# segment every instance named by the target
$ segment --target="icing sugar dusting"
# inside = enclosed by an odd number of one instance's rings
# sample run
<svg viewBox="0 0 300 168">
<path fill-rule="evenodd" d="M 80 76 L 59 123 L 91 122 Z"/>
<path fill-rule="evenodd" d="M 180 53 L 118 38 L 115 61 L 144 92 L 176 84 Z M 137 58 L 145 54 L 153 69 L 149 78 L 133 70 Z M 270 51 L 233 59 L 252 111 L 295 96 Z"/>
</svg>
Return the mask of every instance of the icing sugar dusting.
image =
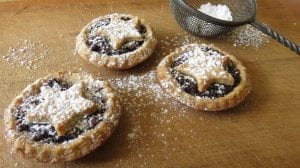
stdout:
<svg viewBox="0 0 300 168">
<path fill-rule="evenodd" d="M 153 146 L 159 146 L 162 148 L 169 148 L 172 146 L 172 152 L 180 152 L 181 148 L 175 145 L 176 141 L 180 138 L 176 137 L 172 137 L 172 133 L 177 129 L 173 127 L 175 126 L 178 120 L 182 121 L 183 120 L 190 121 L 189 113 L 187 112 L 192 110 L 187 106 L 183 105 L 167 94 L 163 90 L 156 78 L 156 70 L 151 70 L 147 72 L 139 74 L 130 74 L 127 76 L 110 79 L 110 83 L 116 91 L 122 105 L 124 117 L 128 123 L 128 130 L 124 130 L 127 136 L 124 136 L 128 142 L 128 145 L 123 149 L 128 151 L 131 156 L 138 158 L 142 158 L 145 162 L 144 167 L 151 167 L 151 162 L 155 160 L 156 157 L 162 158 L 162 152 L 157 153 L 150 150 Z M 126 160 L 120 160 L 119 164 L 123 166 L 127 164 Z M 164 153 L 165 158 L 169 157 L 169 153 Z M 151 122 L 151 124 L 144 124 L 145 120 Z M 151 137 L 151 140 L 145 140 Z M 144 111 L 148 108 L 148 112 Z"/>
<path fill-rule="evenodd" d="M 52 52 L 47 48 L 49 48 L 47 44 L 43 43 L 40 41 L 36 42 L 31 40 L 26 39 L 24 40 L 20 40 L 16 42 L 16 45 L 9 47 L 9 48 L 6 55 L 2 56 L 3 59 L 12 65 L 13 69 L 14 67 L 15 69 L 16 65 L 20 65 L 28 69 L 37 69 L 41 68 L 41 64 L 39 63 L 43 63 L 43 59 L 44 59 Z"/>
<path fill-rule="evenodd" d="M 262 46 L 269 42 L 269 37 L 265 34 L 259 30 L 250 25 L 246 25 L 239 27 L 235 28 L 232 32 L 229 33 L 229 39 L 233 42 L 233 46 L 236 47 L 240 47 L 251 46 L 256 48 L 257 49 Z"/>
<path fill-rule="evenodd" d="M 148 72 L 140 75 L 131 75 L 124 77 L 110 79 L 110 84 L 111 82 L 113 88 L 117 91 L 119 96 L 120 102 L 126 103 L 126 105 L 122 106 L 127 111 L 130 116 L 129 119 L 132 125 L 131 131 L 128 134 L 128 140 L 133 142 L 137 141 L 142 134 L 142 123 L 140 123 L 140 120 L 134 120 L 149 114 L 144 113 L 144 108 L 151 108 L 156 107 L 157 113 L 151 113 L 151 118 L 157 119 L 159 122 L 163 123 L 168 120 L 166 114 L 170 111 L 179 111 L 182 113 L 177 113 L 178 116 L 184 116 L 189 109 L 187 106 L 183 106 L 178 102 L 173 99 L 169 94 L 165 94 L 162 88 L 158 82 L 156 78 L 156 70 L 152 70 Z M 158 108 L 158 103 L 162 107 Z M 165 101 L 169 99 L 171 101 Z"/>
</svg>

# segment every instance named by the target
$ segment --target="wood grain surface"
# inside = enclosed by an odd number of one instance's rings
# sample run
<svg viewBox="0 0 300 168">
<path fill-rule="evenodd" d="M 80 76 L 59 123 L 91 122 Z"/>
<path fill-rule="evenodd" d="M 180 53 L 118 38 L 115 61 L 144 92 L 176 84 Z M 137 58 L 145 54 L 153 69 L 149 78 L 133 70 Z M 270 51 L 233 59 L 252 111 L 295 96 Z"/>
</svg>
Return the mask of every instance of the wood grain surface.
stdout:
<svg viewBox="0 0 300 168">
<path fill-rule="evenodd" d="M 154 0 L 134 0 L 72 1 L 53 1 L 24 1 L 2 2 L 0 4 L 0 117 L 3 121 L 3 112 L 12 100 L 24 87 L 38 78 L 57 71 L 82 69 L 103 79 L 121 78 L 132 75 L 144 75 L 153 69 L 166 53 L 181 45 L 174 41 L 167 45 L 168 38 L 178 38 L 178 41 L 188 39 L 192 42 L 201 42 L 212 43 L 239 58 L 247 67 L 252 80 L 253 90 L 244 103 L 235 108 L 217 113 L 202 112 L 191 109 L 177 103 L 172 99 L 163 99 L 156 102 L 151 99 L 155 96 L 148 96 L 134 97 L 139 94 L 127 95 L 123 93 L 118 93 L 126 98 L 127 102 L 122 102 L 123 114 L 119 125 L 112 137 L 100 148 L 79 160 L 65 163 L 40 163 L 20 158 L 15 155 L 11 155 L 4 136 L 0 137 L 0 167 L 52 168 L 61 167 L 71 168 L 87 167 L 91 168 L 102 167 L 207 167 L 295 167 L 300 167 L 300 57 L 273 40 L 258 49 L 251 47 L 233 47 L 233 43 L 225 39 L 202 39 L 185 33 L 176 23 L 169 9 L 168 1 Z M 156 52 L 144 63 L 130 70 L 124 71 L 111 71 L 104 69 L 97 69 L 73 54 L 75 39 L 81 28 L 94 18 L 111 12 L 129 13 L 142 17 L 151 24 L 159 41 Z M 300 43 L 300 0 L 295 0 L 259 0 L 257 18 L 275 29 L 298 44 Z M 36 69 L 28 69 L 21 65 L 12 65 L 3 58 L 9 52 L 9 48 L 25 40 L 46 45 L 34 54 L 48 50 L 45 58 L 37 63 L 40 67 Z M 133 133 L 137 137 L 133 139 L 127 137 Z M 3 136 L 4 129 L 1 123 L 0 131 Z M 138 105 L 139 103 L 144 105 L 134 107 L 132 104 Z"/>
</svg>

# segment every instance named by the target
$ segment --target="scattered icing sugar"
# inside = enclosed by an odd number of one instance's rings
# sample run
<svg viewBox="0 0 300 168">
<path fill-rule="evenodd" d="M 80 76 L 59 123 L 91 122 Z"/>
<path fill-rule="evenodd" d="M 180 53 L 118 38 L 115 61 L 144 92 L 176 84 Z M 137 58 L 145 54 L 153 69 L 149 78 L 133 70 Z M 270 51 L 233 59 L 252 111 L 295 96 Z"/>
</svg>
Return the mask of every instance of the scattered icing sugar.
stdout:
<svg viewBox="0 0 300 168">
<path fill-rule="evenodd" d="M 214 5 L 209 2 L 210 3 L 204 4 L 202 4 L 198 10 L 206 14 L 216 18 L 219 19 L 228 21 L 232 21 L 233 20 L 232 15 L 230 10 L 226 5 L 222 5 L 220 4 Z"/>
<path fill-rule="evenodd" d="M 190 36 L 192 35 L 187 34 L 187 32 L 184 32 L 184 34 L 180 33 L 178 33 L 173 36 L 166 36 L 164 37 L 159 41 L 160 43 L 159 47 L 164 50 L 163 51 L 163 52 L 158 54 L 161 54 L 165 56 L 169 54 L 169 53 L 174 51 L 175 48 L 181 47 L 188 44 L 198 42 L 199 40 L 199 38 L 195 36 Z"/>
<path fill-rule="evenodd" d="M 173 140 L 172 133 L 174 125 L 178 120 L 191 120 L 187 117 L 188 113 L 186 112 L 191 110 L 189 107 L 182 104 L 177 101 L 163 90 L 156 78 L 156 70 L 151 70 L 147 72 L 139 74 L 130 74 L 127 76 L 109 79 L 109 81 L 116 92 L 120 101 L 122 104 L 123 114 L 129 129 L 126 133 L 126 140 L 129 142 L 127 147 L 130 155 L 137 158 L 143 158 L 145 167 L 149 167 L 150 163 L 154 158 L 161 157 L 159 153 L 153 152 L 151 150 L 152 146 L 160 145 L 163 148 L 176 143 Z M 125 160 L 119 160 L 120 165 L 127 164 Z M 174 151 L 180 151 L 180 147 L 174 147 Z M 151 124 L 145 124 L 144 121 L 151 121 Z M 153 138 L 148 141 L 144 141 L 150 137 Z M 176 136 L 175 139 L 179 139 Z"/>
<path fill-rule="evenodd" d="M 178 115 L 183 117 L 185 113 L 190 108 L 182 105 L 173 98 L 164 92 L 164 91 L 156 79 L 156 70 L 150 70 L 150 71 L 141 75 L 131 75 L 121 78 L 114 78 L 109 80 L 113 88 L 117 91 L 119 96 L 120 102 L 124 102 L 127 104 L 123 106 L 130 116 L 129 120 L 132 122 L 132 126 L 131 130 L 128 134 L 128 141 L 136 141 L 143 131 L 141 125 L 140 121 L 136 120 L 131 120 L 143 116 L 148 114 L 144 114 L 145 108 L 153 107 L 159 104 L 165 106 L 157 109 L 161 113 L 152 113 L 149 115 L 153 118 L 155 118 L 164 124 L 164 117 L 159 115 L 167 114 L 170 111 L 175 111 L 173 110 L 179 111 Z M 165 101 L 169 99 L 172 101 Z"/>
<path fill-rule="evenodd" d="M 40 41 L 36 42 L 29 40 L 25 39 L 27 40 L 21 40 L 17 42 L 15 46 L 9 48 L 7 53 L 4 57 L 3 55 L 2 58 L 15 67 L 16 65 L 20 65 L 27 68 L 28 69 L 36 69 L 40 68 L 39 62 L 42 62 L 43 59 L 47 57 L 49 53 L 48 46 L 48 45 L 43 43 Z"/>
<path fill-rule="evenodd" d="M 154 98 L 154 102 L 158 102 L 166 95 L 161 94 L 162 90 L 159 84 L 157 83 L 156 78 L 156 73 L 153 69 L 147 73 L 143 75 L 130 75 L 126 77 L 122 78 L 115 78 L 110 80 L 118 90 L 124 93 L 134 94 L 134 96 L 141 97 L 141 96 L 145 96 L 148 98 Z"/>
<path fill-rule="evenodd" d="M 257 48 L 258 48 L 267 43 L 269 43 L 269 39 L 268 36 L 259 30 L 250 25 L 246 25 L 236 28 L 231 32 L 229 32 L 229 39 L 233 42 L 233 46 L 236 47 L 247 46 L 251 46 Z"/>
</svg>

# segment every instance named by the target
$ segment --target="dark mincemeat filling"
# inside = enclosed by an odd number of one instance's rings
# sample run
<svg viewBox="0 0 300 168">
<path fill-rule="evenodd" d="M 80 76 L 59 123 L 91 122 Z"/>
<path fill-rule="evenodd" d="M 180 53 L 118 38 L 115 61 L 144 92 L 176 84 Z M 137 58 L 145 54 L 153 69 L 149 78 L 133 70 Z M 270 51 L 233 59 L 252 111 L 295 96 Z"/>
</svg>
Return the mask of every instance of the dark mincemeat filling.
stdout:
<svg viewBox="0 0 300 168">
<path fill-rule="evenodd" d="M 101 54 L 105 54 L 109 56 L 116 55 L 120 55 L 126 53 L 131 52 L 143 45 L 144 41 L 128 41 L 124 43 L 120 49 L 116 50 L 111 46 L 110 41 L 108 38 L 96 35 L 92 32 L 96 29 L 102 26 L 105 26 L 109 24 L 111 20 L 110 18 L 106 18 L 99 21 L 95 24 L 89 28 L 88 41 L 87 39 L 86 43 L 91 49 L 93 51 L 97 52 Z M 138 28 L 138 30 L 142 35 L 145 39 L 146 32 L 146 28 L 142 25 L 141 24 Z M 131 19 L 132 18 L 126 17 L 122 17 L 121 19 L 125 21 L 127 21 Z"/>
<path fill-rule="evenodd" d="M 106 109 L 102 108 L 99 109 L 95 112 L 83 118 L 76 123 L 78 124 L 80 123 L 88 126 L 84 129 L 80 128 L 76 126 L 70 130 L 63 136 L 58 136 L 58 135 L 55 129 L 51 124 L 43 123 L 29 123 L 25 121 L 26 112 L 23 108 L 29 108 L 29 104 L 33 104 L 37 105 L 41 102 L 37 99 L 26 98 L 23 103 L 25 106 L 21 107 L 20 105 L 16 108 L 14 112 L 14 116 L 16 120 L 16 130 L 20 132 L 28 132 L 30 137 L 33 141 L 38 141 L 44 143 L 62 143 L 69 140 L 75 139 L 85 131 L 95 128 L 96 125 L 103 120 L 103 116 Z M 56 79 L 50 79 L 45 85 L 52 87 L 56 84 L 60 86 L 62 91 L 66 90 L 71 87 L 69 84 L 60 81 Z M 100 105 L 105 103 L 105 100 L 101 97 L 93 96 L 90 98 L 101 107 L 103 106 Z M 97 90 L 101 92 L 101 89 Z"/>
<path fill-rule="evenodd" d="M 185 57 L 180 56 L 175 60 L 171 66 L 172 67 L 171 74 L 173 78 L 174 77 L 181 87 L 182 90 L 194 96 L 197 96 L 203 98 L 209 98 L 213 99 L 221 97 L 223 97 L 227 94 L 231 92 L 240 82 L 241 78 L 240 77 L 240 72 L 231 61 L 226 67 L 225 66 L 226 71 L 230 73 L 234 79 L 234 86 L 221 84 L 216 83 L 212 84 L 208 87 L 206 91 L 202 92 L 198 91 L 198 89 L 197 84 L 195 80 L 192 80 L 183 74 L 182 74 L 174 69 L 174 67 L 175 67 L 183 63 L 184 63 L 187 58 Z M 217 52 L 222 55 L 223 54 L 218 51 L 204 46 L 203 51 L 212 51 Z"/>
</svg>

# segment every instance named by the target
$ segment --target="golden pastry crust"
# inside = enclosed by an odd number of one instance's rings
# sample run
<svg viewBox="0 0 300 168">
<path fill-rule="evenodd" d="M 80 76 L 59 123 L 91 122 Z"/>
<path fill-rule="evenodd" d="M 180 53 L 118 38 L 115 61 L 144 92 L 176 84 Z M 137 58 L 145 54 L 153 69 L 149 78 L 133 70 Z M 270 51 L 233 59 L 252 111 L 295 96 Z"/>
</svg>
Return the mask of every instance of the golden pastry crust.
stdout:
<svg viewBox="0 0 300 168">
<path fill-rule="evenodd" d="M 119 15 L 119 17 L 135 18 L 134 16 L 127 14 L 110 14 L 108 15 L 102 16 L 95 19 L 86 25 L 79 34 L 76 39 L 76 46 L 75 53 L 81 56 L 85 61 L 89 62 L 98 67 L 105 67 L 110 69 L 119 70 L 128 69 L 133 67 L 147 59 L 153 52 L 156 46 L 157 40 L 154 36 L 153 32 L 151 28 L 144 20 L 140 19 L 140 24 L 144 26 L 146 30 L 146 34 L 145 35 L 143 44 L 133 51 L 131 51 L 118 55 L 113 55 L 109 56 L 106 54 L 102 54 L 98 52 L 92 51 L 86 43 L 88 39 L 89 29 L 92 25 L 104 19 L 109 18 L 113 15 Z"/>
<path fill-rule="evenodd" d="M 171 74 L 171 66 L 175 59 L 182 54 L 188 51 L 195 49 L 195 47 L 204 46 L 208 45 L 202 44 L 203 45 L 195 44 L 190 44 L 179 48 L 178 48 L 173 52 L 166 56 L 159 64 L 157 68 L 157 77 L 160 82 L 161 86 L 171 95 L 180 102 L 196 109 L 206 111 L 218 111 L 230 108 L 235 106 L 244 100 L 249 93 L 251 89 L 250 81 L 248 76 L 246 72 L 246 68 L 242 64 L 242 63 L 233 56 L 225 52 L 218 48 L 211 45 L 207 47 L 209 47 L 214 49 L 220 52 L 229 57 L 231 61 L 240 72 L 240 77 L 241 79 L 238 85 L 229 93 L 221 97 L 213 99 L 209 98 L 203 98 L 192 95 L 186 92 L 182 89 L 178 83 Z"/>
<path fill-rule="evenodd" d="M 32 159 L 43 162 L 70 161 L 81 157 L 91 152 L 101 145 L 111 135 L 118 124 L 119 119 L 121 115 L 121 108 L 116 96 L 114 94 L 108 83 L 93 79 L 89 74 L 61 72 L 60 73 L 48 76 L 42 79 L 39 79 L 25 88 L 18 97 L 17 96 L 5 111 L 4 115 L 5 133 L 6 138 L 11 146 L 11 150 L 13 153 L 17 153 L 28 159 Z M 101 92 L 106 101 L 106 110 L 104 113 L 104 119 L 97 124 L 94 128 L 87 130 L 74 139 L 69 140 L 62 143 L 46 143 L 39 141 L 35 141 L 30 138 L 27 133 L 17 131 L 16 126 L 16 120 L 14 116 L 14 112 L 17 106 L 21 104 L 27 98 L 38 93 L 42 84 L 54 78 L 59 79 L 71 83 L 81 81 L 95 87 L 103 88 Z"/>
</svg>

